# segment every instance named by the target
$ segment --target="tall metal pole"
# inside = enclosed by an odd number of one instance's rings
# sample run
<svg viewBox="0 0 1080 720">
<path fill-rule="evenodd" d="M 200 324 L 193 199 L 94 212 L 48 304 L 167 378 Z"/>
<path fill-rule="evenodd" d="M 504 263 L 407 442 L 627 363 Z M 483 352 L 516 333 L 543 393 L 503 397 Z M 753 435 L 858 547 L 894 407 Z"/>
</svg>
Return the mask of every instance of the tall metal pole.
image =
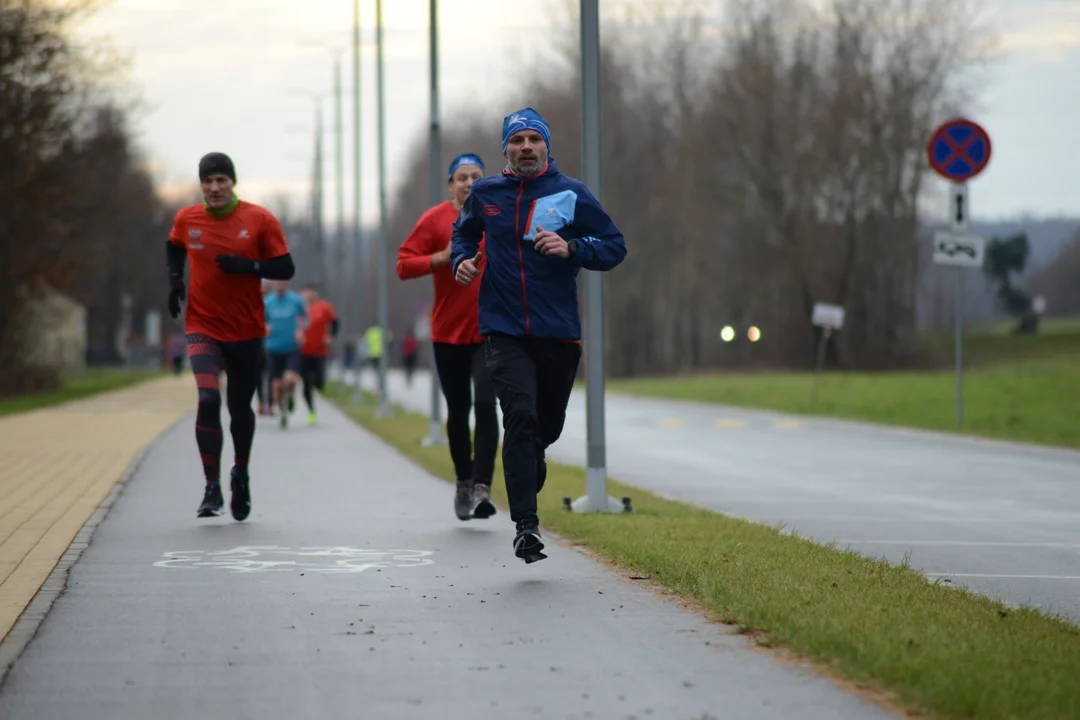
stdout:
<svg viewBox="0 0 1080 720">
<path fill-rule="evenodd" d="M 334 75 L 335 118 L 335 174 L 336 196 L 336 221 L 335 240 L 337 247 L 337 277 L 339 286 L 336 293 L 332 294 L 342 328 L 346 324 L 347 308 L 348 277 L 346 261 L 346 239 L 344 213 L 344 176 L 342 83 L 341 54 L 335 50 Z"/>
<path fill-rule="evenodd" d="M 379 407 L 378 414 L 383 417 L 389 416 L 389 408 L 386 383 L 387 363 L 388 314 L 387 227 L 385 135 L 384 93 L 382 0 L 376 0 L 377 100 L 378 123 L 377 128 L 379 188 L 380 231 L 378 241 L 378 323 L 381 335 L 382 345 L 379 362 Z"/>
<path fill-rule="evenodd" d="M 321 99 L 316 99 L 315 157 L 314 202 L 313 214 L 314 226 L 321 265 L 321 279 L 326 279 L 325 252 L 325 235 L 323 219 L 323 128 Z"/>
<path fill-rule="evenodd" d="M 963 425 L 963 361 L 962 357 L 963 311 L 963 267 L 954 268 L 956 273 L 955 292 L 955 363 L 956 422 L 957 430 L 961 430 Z"/>
<path fill-rule="evenodd" d="M 962 347 L 963 325 L 963 267 L 959 266 L 955 270 L 955 363 L 956 425 L 958 432 L 963 426 L 963 354 Z M 970 208 L 966 183 L 954 183 L 951 202 L 957 203 L 958 207 L 950 207 L 950 222 L 953 232 L 960 236 L 969 229 Z"/>
<path fill-rule="evenodd" d="M 441 146 L 438 71 L 438 0 L 429 0 L 429 25 L 430 37 L 429 41 L 430 119 L 430 202 L 433 207 L 442 201 L 444 187 L 441 171 Z M 422 443 L 428 446 L 447 444 L 442 432 L 440 381 L 435 363 L 434 340 L 430 340 L 431 365 L 431 403 L 429 435 Z"/>
<path fill-rule="evenodd" d="M 586 365 L 587 474 L 586 479 L 586 495 L 573 503 L 571 507 L 576 512 L 608 512 L 622 510 L 622 505 L 607 494 L 604 401 L 604 315 L 603 276 L 600 272 L 585 271 L 587 332 L 584 341 Z M 582 80 L 582 150 L 584 182 L 597 199 L 601 199 L 601 164 L 599 54 L 599 23 L 598 0 L 580 0 L 580 33 Z"/>
<path fill-rule="evenodd" d="M 353 392 L 353 401 L 359 401 L 362 396 L 360 380 L 359 347 L 360 337 L 363 327 L 363 249 L 361 235 L 361 110 L 360 41 L 360 0 L 353 0 L 353 39 L 352 43 L 353 65 L 353 235 L 354 260 L 352 268 L 356 276 L 355 289 L 356 312 L 355 329 L 342 322 L 342 331 L 347 345 L 350 331 L 357 337 L 357 346 L 354 353 L 354 362 L 357 362 Z M 341 379 L 344 379 L 345 368 L 343 347 Z"/>
</svg>

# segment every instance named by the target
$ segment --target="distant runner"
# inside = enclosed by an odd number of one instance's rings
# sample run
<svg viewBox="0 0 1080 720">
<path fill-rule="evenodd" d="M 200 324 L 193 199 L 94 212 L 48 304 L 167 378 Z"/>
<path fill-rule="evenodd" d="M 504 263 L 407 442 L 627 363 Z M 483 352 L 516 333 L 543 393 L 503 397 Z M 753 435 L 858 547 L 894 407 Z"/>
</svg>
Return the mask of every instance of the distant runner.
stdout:
<svg viewBox="0 0 1080 720">
<path fill-rule="evenodd" d="M 314 388 L 323 391 L 325 383 L 326 364 L 333 338 L 337 335 L 339 328 L 339 320 L 333 305 L 328 301 L 319 297 L 318 289 L 312 284 L 308 284 L 302 292 L 308 315 L 308 323 L 301 349 L 300 372 L 303 384 L 303 395 L 309 411 L 308 424 L 313 426 L 317 421 L 313 392 Z"/>
<path fill-rule="evenodd" d="M 294 390 L 300 379 L 300 349 L 303 342 L 308 314 L 305 304 L 300 294 L 288 289 L 285 281 L 274 282 L 272 291 L 265 296 L 265 315 L 267 326 L 267 340 L 266 344 L 271 385 L 271 396 L 281 412 L 280 425 L 283 429 L 287 427 L 288 417 L 294 408 Z"/>
</svg>

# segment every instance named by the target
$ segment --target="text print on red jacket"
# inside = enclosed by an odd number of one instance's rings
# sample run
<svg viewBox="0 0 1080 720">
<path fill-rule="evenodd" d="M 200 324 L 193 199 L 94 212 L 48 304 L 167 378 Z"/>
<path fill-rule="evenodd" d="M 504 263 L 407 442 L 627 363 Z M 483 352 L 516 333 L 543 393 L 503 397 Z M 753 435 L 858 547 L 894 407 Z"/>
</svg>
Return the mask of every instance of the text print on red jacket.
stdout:
<svg viewBox="0 0 1080 720">
<path fill-rule="evenodd" d="M 486 233 L 484 270 L 479 296 L 479 327 L 481 335 L 497 334 L 577 341 L 581 336 L 576 278 L 580 269 L 608 271 L 620 264 L 627 254 L 623 235 L 584 183 L 562 174 L 550 156 L 545 170 L 529 178 L 504 169 L 501 175 L 477 179 L 452 228 L 451 267 L 454 273 L 462 260 L 475 257 L 481 237 Z M 574 247 L 569 259 L 539 253 L 532 245 L 538 229 L 555 232 Z"/>
</svg>

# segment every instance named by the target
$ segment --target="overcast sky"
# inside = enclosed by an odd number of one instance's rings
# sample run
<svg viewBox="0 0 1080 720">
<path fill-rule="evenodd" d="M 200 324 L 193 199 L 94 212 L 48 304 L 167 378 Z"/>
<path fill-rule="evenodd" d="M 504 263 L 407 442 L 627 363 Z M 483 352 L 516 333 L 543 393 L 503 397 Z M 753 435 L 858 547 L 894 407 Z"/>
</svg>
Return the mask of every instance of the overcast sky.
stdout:
<svg viewBox="0 0 1080 720">
<path fill-rule="evenodd" d="M 276 192 L 287 191 L 300 203 L 311 184 L 315 101 L 303 92 L 329 93 L 332 89 L 332 46 L 350 47 L 353 3 L 344 0 L 216 0 L 212 5 L 183 0 L 111 0 L 80 32 L 83 38 L 107 36 L 113 46 L 130 56 L 129 82 L 146 105 L 135 121 L 140 145 L 165 189 L 194 182 L 198 157 L 211 150 L 223 150 L 235 159 L 242 197 L 264 203 Z M 985 173 L 970 184 L 973 216 L 987 220 L 1020 214 L 1080 216 L 1080 139 L 1080 0 L 984 0 L 1002 32 L 1005 52 L 983 93 L 976 119 L 991 133 L 994 158 Z M 495 128 L 508 109 L 499 100 L 524 52 L 512 48 L 540 46 L 553 32 L 542 30 L 578 4 L 567 0 L 440 0 L 440 57 L 444 120 L 466 102 L 489 106 Z M 400 181 L 410 144 L 422 139 L 428 123 L 427 0 L 384 0 L 384 24 L 388 176 L 391 186 Z M 367 222 L 378 222 L 375 105 L 374 0 L 364 0 L 361 11 L 364 43 L 362 55 L 362 148 L 370 148 L 362 162 L 362 214 Z M 351 216 L 352 58 L 348 51 L 343 55 L 346 211 Z M 333 150 L 333 102 L 329 94 L 323 104 L 327 150 Z M 333 157 L 326 156 L 328 214 L 333 210 Z M 620 3 L 600 1 L 602 14 L 611 12 Z"/>
</svg>

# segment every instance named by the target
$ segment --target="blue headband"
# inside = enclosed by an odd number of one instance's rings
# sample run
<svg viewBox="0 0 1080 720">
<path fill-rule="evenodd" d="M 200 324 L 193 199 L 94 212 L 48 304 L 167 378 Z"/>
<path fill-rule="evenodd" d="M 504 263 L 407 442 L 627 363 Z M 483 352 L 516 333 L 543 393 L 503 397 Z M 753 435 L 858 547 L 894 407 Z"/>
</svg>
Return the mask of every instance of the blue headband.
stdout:
<svg viewBox="0 0 1080 720">
<path fill-rule="evenodd" d="M 452 160 L 449 169 L 447 178 L 448 182 L 452 179 L 456 170 L 463 166 L 470 165 L 477 165 L 483 173 L 485 169 L 484 163 L 478 155 L 470 153 L 465 153 L 459 155 Z"/>
<path fill-rule="evenodd" d="M 519 131 L 530 129 L 539 132 L 543 138 L 550 153 L 550 135 L 548 125 L 542 116 L 531 107 L 526 107 L 505 117 L 502 130 L 502 150 L 505 154 L 510 137 Z"/>
</svg>

